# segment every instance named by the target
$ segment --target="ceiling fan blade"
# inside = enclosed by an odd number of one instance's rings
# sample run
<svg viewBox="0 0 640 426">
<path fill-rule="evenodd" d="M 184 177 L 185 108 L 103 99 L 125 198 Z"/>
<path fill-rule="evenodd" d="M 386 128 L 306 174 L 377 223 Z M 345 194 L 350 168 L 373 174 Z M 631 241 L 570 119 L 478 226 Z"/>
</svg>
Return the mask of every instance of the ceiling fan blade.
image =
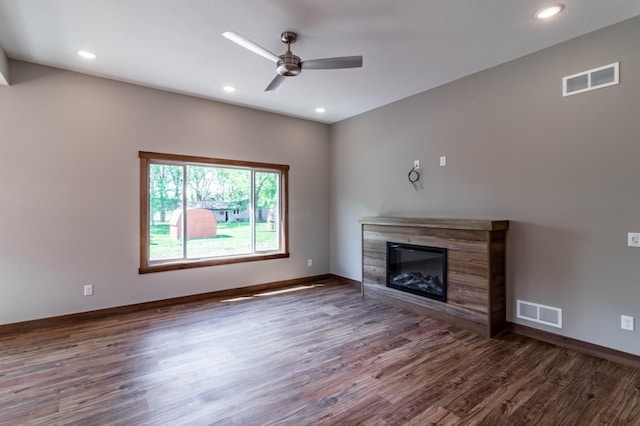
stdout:
<svg viewBox="0 0 640 426">
<path fill-rule="evenodd" d="M 277 63 L 280 58 L 276 55 L 260 46 L 243 36 L 237 33 L 230 31 L 228 31 L 221 34 L 226 38 L 251 51 L 265 58 Z"/>
<path fill-rule="evenodd" d="M 278 74 L 271 82 L 264 91 L 274 91 L 278 89 L 282 84 L 285 81 L 286 77 Z"/>
<path fill-rule="evenodd" d="M 355 68 L 362 67 L 363 61 L 362 56 L 349 56 L 347 57 L 341 57 L 318 59 L 313 60 L 303 61 L 300 65 L 302 69 L 330 69 L 351 68 Z"/>
</svg>

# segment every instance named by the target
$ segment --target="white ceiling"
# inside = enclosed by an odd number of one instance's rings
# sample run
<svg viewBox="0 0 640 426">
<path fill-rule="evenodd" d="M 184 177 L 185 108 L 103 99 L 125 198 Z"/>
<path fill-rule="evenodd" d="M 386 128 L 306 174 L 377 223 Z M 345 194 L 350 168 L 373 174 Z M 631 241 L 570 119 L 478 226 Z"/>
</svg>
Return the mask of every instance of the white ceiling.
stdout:
<svg viewBox="0 0 640 426">
<path fill-rule="evenodd" d="M 80 0 L 0 0 L 0 43 L 8 57 L 167 90 L 329 123 L 341 120 L 635 16 L 640 15 L 640 0 L 557 0 L 565 5 L 564 13 L 547 21 L 534 20 L 534 13 L 549 2 L 537 0 Z M 278 38 L 283 30 L 299 32 L 299 39 L 291 50 L 304 60 L 340 56 L 364 55 L 363 69 L 307 70 L 297 77 L 289 78 L 277 92 L 263 92 L 275 75 L 275 64 L 242 48 L 221 36 L 223 31 L 236 31 L 278 55 L 287 49 Z M 97 52 L 99 58 L 92 62 L 80 58 L 76 53 L 79 48 Z M 237 87 L 236 93 L 228 94 L 221 87 L 231 84 Z M 321 116 L 314 111 L 319 105 L 328 110 Z"/>
</svg>

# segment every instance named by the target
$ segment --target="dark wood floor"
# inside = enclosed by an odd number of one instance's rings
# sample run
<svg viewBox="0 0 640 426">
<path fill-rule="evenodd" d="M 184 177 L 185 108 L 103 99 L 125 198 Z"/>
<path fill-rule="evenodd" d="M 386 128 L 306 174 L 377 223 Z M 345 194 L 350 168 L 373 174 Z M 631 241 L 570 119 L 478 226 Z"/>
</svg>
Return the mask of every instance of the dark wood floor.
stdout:
<svg viewBox="0 0 640 426">
<path fill-rule="evenodd" d="M 303 290 L 231 301 L 212 300 L 129 314 L 50 329 L 0 336 L 0 424 L 5 425 L 273 425 L 427 425 L 431 424 L 532 425 L 640 424 L 640 370 L 511 334 L 492 340 L 371 300 L 362 300 L 358 289 L 325 281 Z"/>
</svg>

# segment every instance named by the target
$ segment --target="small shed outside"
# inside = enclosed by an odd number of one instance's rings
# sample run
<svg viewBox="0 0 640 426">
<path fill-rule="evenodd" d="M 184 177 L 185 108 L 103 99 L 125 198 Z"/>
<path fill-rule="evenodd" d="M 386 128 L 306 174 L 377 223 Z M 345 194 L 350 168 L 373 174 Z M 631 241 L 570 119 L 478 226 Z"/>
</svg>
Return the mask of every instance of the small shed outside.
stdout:
<svg viewBox="0 0 640 426">
<path fill-rule="evenodd" d="M 199 208 L 194 208 L 190 209 L 187 209 L 187 239 L 198 238 L 214 238 L 217 234 L 217 221 L 214 212 L 211 210 Z M 182 210 L 175 210 L 172 214 L 170 222 L 170 237 L 174 239 L 181 239 L 181 230 Z"/>
</svg>

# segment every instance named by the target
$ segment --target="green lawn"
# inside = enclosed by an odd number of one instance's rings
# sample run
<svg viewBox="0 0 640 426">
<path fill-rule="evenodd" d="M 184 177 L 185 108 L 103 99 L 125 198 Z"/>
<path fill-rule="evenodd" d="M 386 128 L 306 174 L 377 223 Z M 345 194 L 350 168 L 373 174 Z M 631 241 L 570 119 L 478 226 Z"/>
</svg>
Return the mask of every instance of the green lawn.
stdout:
<svg viewBox="0 0 640 426">
<path fill-rule="evenodd" d="M 188 258 L 198 258 L 251 253 L 250 240 L 250 225 L 245 222 L 232 222 L 228 223 L 218 223 L 217 237 L 213 238 L 187 239 L 187 252 Z M 169 223 L 150 225 L 150 260 L 156 260 L 178 258 L 182 258 L 182 241 L 170 238 Z M 268 223 L 256 223 L 256 250 L 274 250 L 278 248 L 277 232 L 268 230 Z"/>
</svg>

